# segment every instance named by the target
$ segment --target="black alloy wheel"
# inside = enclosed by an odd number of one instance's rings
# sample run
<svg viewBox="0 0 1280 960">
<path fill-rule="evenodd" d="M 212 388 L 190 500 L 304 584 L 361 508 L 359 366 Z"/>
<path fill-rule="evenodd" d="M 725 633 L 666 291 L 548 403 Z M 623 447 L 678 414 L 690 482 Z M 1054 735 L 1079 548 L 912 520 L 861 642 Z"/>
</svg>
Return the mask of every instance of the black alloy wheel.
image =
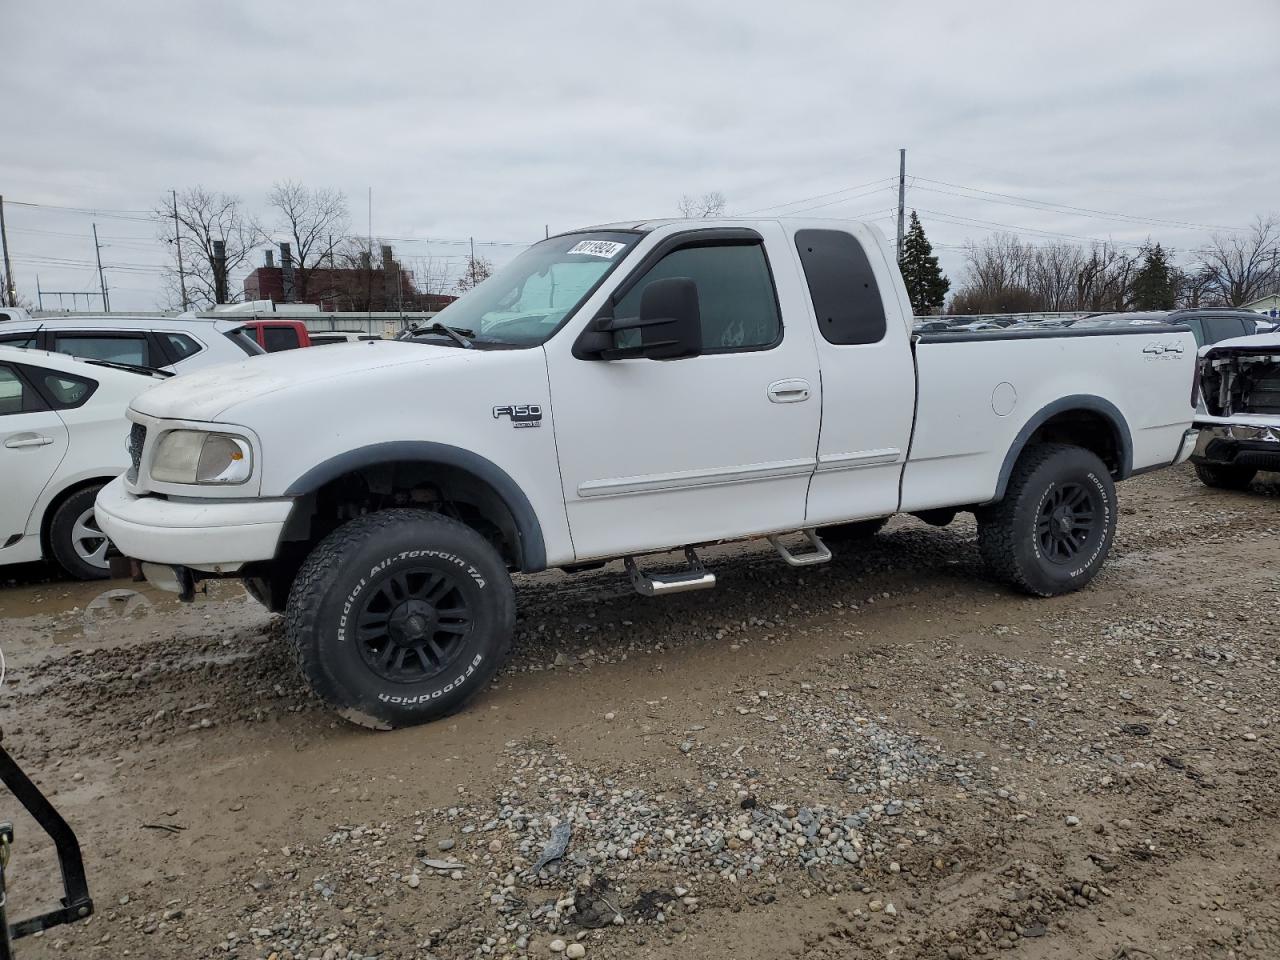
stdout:
<svg viewBox="0 0 1280 960">
<path fill-rule="evenodd" d="M 1098 501 L 1096 486 L 1092 495 L 1089 487 L 1079 483 L 1067 483 L 1055 487 L 1046 497 L 1040 507 L 1036 531 L 1042 553 L 1052 563 L 1071 564 L 1077 559 L 1094 530 L 1101 505 Z"/>
<path fill-rule="evenodd" d="M 449 668 L 457 658 L 473 625 L 471 610 L 454 577 L 427 567 L 408 567 L 389 572 L 369 590 L 356 621 L 356 637 L 362 658 L 371 671 L 386 680 L 398 683 L 411 683 L 429 679 Z"/>
</svg>

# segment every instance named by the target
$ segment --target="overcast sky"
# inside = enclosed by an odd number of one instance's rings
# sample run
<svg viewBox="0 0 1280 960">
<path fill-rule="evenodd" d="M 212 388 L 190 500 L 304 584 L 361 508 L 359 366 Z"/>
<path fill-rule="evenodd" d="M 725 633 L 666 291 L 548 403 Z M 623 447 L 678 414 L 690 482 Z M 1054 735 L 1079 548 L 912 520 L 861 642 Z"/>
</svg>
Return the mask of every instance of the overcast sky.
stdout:
<svg viewBox="0 0 1280 960">
<path fill-rule="evenodd" d="M 959 245 L 1007 225 L 1038 241 L 1060 234 L 1138 244 L 1149 235 L 1180 250 L 1192 249 L 1215 227 L 1242 227 L 1255 215 L 1280 209 L 1280 1 L 1036 3 L 916 2 L 904 5 L 800 2 L 450 3 L 87 2 L 0 0 L 4 53 L 0 60 L 0 178 L 18 291 L 35 300 L 37 273 L 44 289 L 96 289 L 90 224 L 97 219 L 114 309 L 156 309 L 165 250 L 146 216 L 169 188 L 199 184 L 238 195 L 257 212 L 273 181 L 289 178 L 346 192 L 356 232 L 365 232 L 369 187 L 375 236 L 518 242 L 593 222 L 675 215 L 680 194 L 721 190 L 730 210 L 870 218 L 891 235 L 899 147 L 907 147 L 908 195 L 953 277 L 961 268 Z M 396 242 L 397 254 L 460 266 L 460 244 Z M 1121 215 L 1036 209 L 1043 202 Z M 517 247 L 481 247 L 499 263 Z M 93 214 L 17 203 L 98 209 Z"/>
</svg>

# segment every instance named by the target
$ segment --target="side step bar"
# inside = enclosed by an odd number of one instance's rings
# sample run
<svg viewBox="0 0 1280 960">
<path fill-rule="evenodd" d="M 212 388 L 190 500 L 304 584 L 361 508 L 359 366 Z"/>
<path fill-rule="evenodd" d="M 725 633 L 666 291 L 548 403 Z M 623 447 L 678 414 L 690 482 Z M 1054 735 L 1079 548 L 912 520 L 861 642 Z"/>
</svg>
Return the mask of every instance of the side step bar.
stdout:
<svg viewBox="0 0 1280 960">
<path fill-rule="evenodd" d="M 799 567 L 820 564 L 832 560 L 832 554 L 830 550 L 818 536 L 814 528 L 801 530 L 812 549 L 800 554 L 794 554 L 780 541 L 776 535 L 769 535 L 768 540 L 786 563 L 795 567 Z"/>
<path fill-rule="evenodd" d="M 689 591 L 713 588 L 716 583 L 716 576 L 706 569 L 692 547 L 685 547 L 685 556 L 689 568 L 683 572 L 665 574 L 649 573 L 640 570 L 633 557 L 628 556 L 624 560 L 625 568 L 636 591 L 645 596 L 656 596 Z"/>
</svg>

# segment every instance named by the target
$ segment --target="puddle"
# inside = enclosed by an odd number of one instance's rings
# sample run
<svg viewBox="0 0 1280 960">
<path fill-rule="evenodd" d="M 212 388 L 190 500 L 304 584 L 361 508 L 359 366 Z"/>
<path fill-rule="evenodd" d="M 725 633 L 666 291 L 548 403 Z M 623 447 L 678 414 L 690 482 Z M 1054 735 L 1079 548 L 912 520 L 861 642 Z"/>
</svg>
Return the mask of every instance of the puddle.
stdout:
<svg viewBox="0 0 1280 960">
<path fill-rule="evenodd" d="M 161 633 L 175 634 L 200 627 L 211 618 L 250 613 L 267 620 L 267 613 L 247 595 L 238 581 L 211 582 L 194 604 L 183 604 L 176 596 L 143 583 L 121 580 L 86 582 L 57 582 L 16 586 L 0 589 L 0 646 L 10 666 L 34 664 L 47 655 L 63 653 L 68 650 L 130 645 Z"/>
</svg>

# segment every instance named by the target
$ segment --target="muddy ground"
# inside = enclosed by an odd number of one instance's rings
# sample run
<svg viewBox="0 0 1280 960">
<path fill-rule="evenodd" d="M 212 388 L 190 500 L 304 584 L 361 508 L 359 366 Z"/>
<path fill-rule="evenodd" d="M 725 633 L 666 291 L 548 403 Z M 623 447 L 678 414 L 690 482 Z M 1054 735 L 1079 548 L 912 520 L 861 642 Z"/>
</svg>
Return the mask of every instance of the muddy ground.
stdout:
<svg viewBox="0 0 1280 960">
<path fill-rule="evenodd" d="M 8 664 L 0 699 L 4 741 L 80 832 L 98 913 L 88 921 L 19 942 L 19 957 L 442 958 L 518 954 L 599 958 L 868 957 L 1280 957 L 1280 483 L 1259 483 L 1246 495 L 1207 490 L 1182 467 L 1123 484 L 1119 532 L 1110 563 L 1089 590 L 1049 601 L 1025 598 L 983 579 L 968 518 L 942 530 L 899 518 L 873 543 L 820 569 L 787 569 L 764 546 L 728 547 L 706 552 L 721 584 L 715 591 L 647 601 L 630 593 L 620 570 L 525 578 L 517 585 L 522 611 L 513 661 L 486 693 L 455 717 L 421 729 L 375 734 L 340 723 L 312 700 L 292 670 L 277 624 L 231 583 L 190 607 L 140 585 L 59 583 L 30 568 L 0 591 L 0 643 Z M 6 795 L 0 813 L 18 825 L 9 899 L 11 920 L 47 904 L 56 887 L 48 846 Z M 534 873 L 537 859 L 568 832 L 566 853 Z"/>
</svg>

